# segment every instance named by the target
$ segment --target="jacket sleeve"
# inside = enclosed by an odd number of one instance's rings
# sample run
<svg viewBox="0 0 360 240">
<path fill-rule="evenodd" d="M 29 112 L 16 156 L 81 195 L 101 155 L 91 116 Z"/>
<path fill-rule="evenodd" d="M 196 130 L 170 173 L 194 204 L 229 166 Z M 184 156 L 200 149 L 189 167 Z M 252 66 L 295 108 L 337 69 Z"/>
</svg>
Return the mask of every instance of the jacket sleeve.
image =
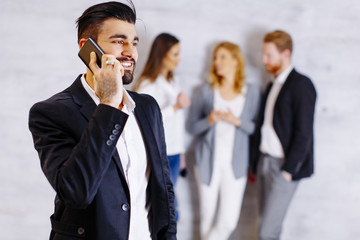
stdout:
<svg viewBox="0 0 360 240">
<path fill-rule="evenodd" d="M 248 135 L 250 135 L 254 133 L 256 128 L 256 120 L 260 104 L 261 94 L 260 88 L 259 88 L 254 85 L 249 85 L 248 92 L 246 98 L 246 103 L 250 103 L 248 104 L 250 105 L 248 113 L 244 115 L 241 115 L 245 117 L 241 117 L 241 124 L 238 128 L 238 130 L 240 130 L 244 132 Z"/>
<path fill-rule="evenodd" d="M 212 127 L 209 122 L 208 120 L 209 110 L 209 95 L 213 93 L 210 92 L 205 90 L 208 89 L 206 85 L 205 86 L 201 88 L 198 94 L 195 94 L 190 107 L 186 124 L 186 128 L 189 133 L 196 136 L 199 135 L 203 134 L 207 131 Z"/>
<path fill-rule="evenodd" d="M 315 107 L 316 97 L 316 91 L 310 79 L 304 77 L 303 79 L 299 79 L 295 88 L 294 94 L 293 105 L 293 136 L 288 149 L 285 154 L 286 154 L 286 160 L 282 168 L 284 170 L 292 174 L 296 174 L 300 169 L 309 152 L 311 152 L 313 137 L 313 128 Z"/>
<path fill-rule="evenodd" d="M 36 104 L 31 108 L 29 116 L 29 128 L 33 136 L 34 144 L 40 158 L 42 169 L 48 180 L 60 198 L 63 202 L 77 208 L 86 208 L 92 201 L 97 192 L 103 177 L 107 170 L 116 146 L 117 141 L 129 116 L 119 110 L 108 106 L 100 104 L 95 110 L 85 129 L 80 137 L 76 136 L 73 128 L 79 127 L 78 123 L 80 115 L 73 112 L 79 110 L 60 104 L 42 102 Z"/>
</svg>

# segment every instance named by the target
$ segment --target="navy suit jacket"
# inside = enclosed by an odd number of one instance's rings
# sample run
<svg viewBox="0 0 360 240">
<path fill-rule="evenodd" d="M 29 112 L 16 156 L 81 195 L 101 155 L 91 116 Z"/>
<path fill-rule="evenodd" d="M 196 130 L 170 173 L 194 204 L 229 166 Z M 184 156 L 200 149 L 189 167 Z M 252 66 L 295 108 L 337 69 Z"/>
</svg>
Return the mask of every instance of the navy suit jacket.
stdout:
<svg viewBox="0 0 360 240">
<path fill-rule="evenodd" d="M 116 240 L 128 239 L 130 214 L 130 198 L 129 191 L 116 147 L 117 141 L 126 123 L 128 115 L 119 110 L 103 104 L 96 105 L 81 84 L 80 75 L 70 87 L 47 100 L 37 103 L 31 108 L 29 118 L 29 127 L 33 137 L 35 147 L 39 155 L 42 169 L 48 180 L 57 193 L 55 201 L 55 212 L 51 217 L 52 229 L 49 239 L 58 240 L 80 239 L 99 240 L 109 239 Z M 174 194 L 169 172 L 161 113 L 156 101 L 150 96 L 129 92 L 136 104 L 135 113 L 144 141 L 151 172 L 147 189 L 147 201 L 150 207 L 149 216 L 149 224 L 153 239 L 176 239 L 176 223 L 174 209 Z"/>
<path fill-rule="evenodd" d="M 299 73 L 293 68 L 281 89 L 277 99 L 275 103 L 273 117 L 273 126 L 283 148 L 285 155 L 284 163 L 282 169 L 292 174 L 292 180 L 298 180 L 302 178 L 311 176 L 314 172 L 313 129 L 316 95 L 316 91 L 313 84 L 309 78 Z M 260 140 L 260 130 L 264 120 L 264 115 L 266 100 L 272 86 L 271 82 L 265 92 L 258 123 L 255 144 L 255 166 L 258 160 Z"/>
</svg>

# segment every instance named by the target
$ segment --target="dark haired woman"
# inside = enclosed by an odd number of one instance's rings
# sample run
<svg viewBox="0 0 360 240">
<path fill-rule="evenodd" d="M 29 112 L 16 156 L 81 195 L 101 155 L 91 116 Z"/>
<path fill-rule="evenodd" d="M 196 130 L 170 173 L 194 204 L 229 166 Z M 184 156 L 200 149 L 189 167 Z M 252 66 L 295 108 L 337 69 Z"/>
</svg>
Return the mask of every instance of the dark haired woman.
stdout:
<svg viewBox="0 0 360 240">
<path fill-rule="evenodd" d="M 151 48 L 148 60 L 142 73 L 134 88 L 135 91 L 148 94 L 154 97 L 160 106 L 163 118 L 166 145 L 170 169 L 170 176 L 174 187 L 181 170 L 185 168 L 185 163 L 184 154 L 185 150 L 184 141 L 184 134 L 185 130 L 184 123 L 184 115 L 183 110 L 190 105 L 190 101 L 187 95 L 181 91 L 174 77 L 174 72 L 180 60 L 180 44 L 178 38 L 166 33 L 162 33 L 156 37 Z M 178 219 L 178 213 L 176 209 L 176 216 Z M 177 204 L 175 197 L 175 206 Z"/>
</svg>

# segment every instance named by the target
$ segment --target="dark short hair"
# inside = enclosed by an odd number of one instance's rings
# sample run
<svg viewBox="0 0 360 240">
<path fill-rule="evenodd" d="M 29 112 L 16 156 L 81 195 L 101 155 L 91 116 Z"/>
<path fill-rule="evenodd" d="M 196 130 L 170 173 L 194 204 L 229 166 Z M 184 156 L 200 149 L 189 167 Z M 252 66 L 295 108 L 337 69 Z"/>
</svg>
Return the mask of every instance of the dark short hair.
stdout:
<svg viewBox="0 0 360 240">
<path fill-rule="evenodd" d="M 284 51 L 286 49 L 290 50 L 290 53 L 292 53 L 293 49 L 293 44 L 291 36 L 286 32 L 281 30 L 276 30 L 272 32 L 266 34 L 264 38 L 264 43 L 269 42 L 270 42 L 274 43 L 277 48 L 280 52 Z"/>
<path fill-rule="evenodd" d="M 85 10 L 81 16 L 76 20 L 78 31 L 78 43 L 81 38 L 88 38 L 90 37 L 97 41 L 98 32 L 100 27 L 104 21 L 110 18 L 114 18 L 125 21 L 130 23 L 135 24 L 136 18 L 136 12 L 135 7 L 131 0 L 127 0 L 130 6 L 124 4 L 119 2 L 114 2 L 116 1 L 102 3 L 92 6 Z"/>
</svg>

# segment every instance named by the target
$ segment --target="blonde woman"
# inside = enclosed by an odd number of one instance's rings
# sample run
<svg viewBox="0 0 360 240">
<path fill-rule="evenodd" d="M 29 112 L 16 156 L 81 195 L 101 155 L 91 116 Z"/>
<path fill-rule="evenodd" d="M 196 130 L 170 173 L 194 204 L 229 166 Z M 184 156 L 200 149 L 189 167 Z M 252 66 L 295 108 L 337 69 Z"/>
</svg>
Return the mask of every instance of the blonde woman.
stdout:
<svg viewBox="0 0 360 240">
<path fill-rule="evenodd" d="M 245 83 L 245 58 L 237 45 L 229 42 L 222 42 L 215 47 L 208 83 L 203 86 L 192 102 L 190 109 L 187 125 L 189 132 L 197 137 L 195 144 L 195 156 L 200 184 L 201 223 L 200 227 L 203 240 L 215 240 L 228 239 L 232 232 L 236 228 L 240 214 L 243 196 L 246 184 L 249 158 L 249 136 L 255 131 L 255 119 L 260 101 L 260 89 L 256 86 Z M 216 220 L 214 223 L 217 206 L 218 208 Z"/>
</svg>

